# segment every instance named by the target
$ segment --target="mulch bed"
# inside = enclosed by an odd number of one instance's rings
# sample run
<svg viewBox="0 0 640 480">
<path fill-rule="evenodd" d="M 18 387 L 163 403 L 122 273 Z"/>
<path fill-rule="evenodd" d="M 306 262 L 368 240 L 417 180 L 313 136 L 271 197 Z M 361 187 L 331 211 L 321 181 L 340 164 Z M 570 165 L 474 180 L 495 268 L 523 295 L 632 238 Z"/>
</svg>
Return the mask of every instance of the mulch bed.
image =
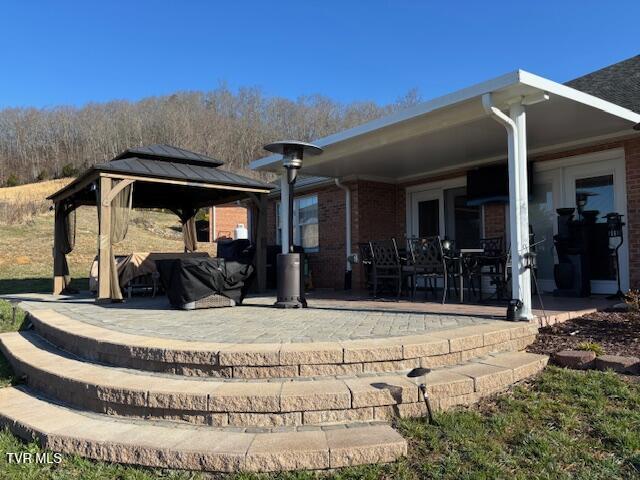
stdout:
<svg viewBox="0 0 640 480">
<path fill-rule="evenodd" d="M 640 312 L 598 312 L 548 327 L 540 328 L 536 341 L 526 349 L 531 352 L 549 355 L 564 350 L 575 350 L 581 342 L 594 342 L 600 344 L 608 355 L 616 355 L 640 357 Z"/>
</svg>

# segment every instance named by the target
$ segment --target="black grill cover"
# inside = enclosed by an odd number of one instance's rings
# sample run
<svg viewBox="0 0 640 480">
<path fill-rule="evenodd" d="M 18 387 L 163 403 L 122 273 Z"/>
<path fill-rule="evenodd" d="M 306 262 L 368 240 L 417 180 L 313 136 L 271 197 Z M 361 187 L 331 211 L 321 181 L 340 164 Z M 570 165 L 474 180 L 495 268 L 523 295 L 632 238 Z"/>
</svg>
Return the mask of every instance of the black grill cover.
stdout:
<svg viewBox="0 0 640 480">
<path fill-rule="evenodd" d="M 239 239 L 235 240 L 219 240 L 217 246 L 217 257 L 227 260 L 231 260 L 248 263 L 253 261 L 255 250 L 249 239 Z"/>
<path fill-rule="evenodd" d="M 223 295 L 234 300 L 237 304 L 241 303 L 247 291 L 254 272 L 252 263 L 244 261 L 226 260 L 222 258 L 188 258 L 182 259 L 159 260 L 156 263 L 161 282 L 172 306 L 179 306 L 202 299 L 215 293 Z"/>
</svg>

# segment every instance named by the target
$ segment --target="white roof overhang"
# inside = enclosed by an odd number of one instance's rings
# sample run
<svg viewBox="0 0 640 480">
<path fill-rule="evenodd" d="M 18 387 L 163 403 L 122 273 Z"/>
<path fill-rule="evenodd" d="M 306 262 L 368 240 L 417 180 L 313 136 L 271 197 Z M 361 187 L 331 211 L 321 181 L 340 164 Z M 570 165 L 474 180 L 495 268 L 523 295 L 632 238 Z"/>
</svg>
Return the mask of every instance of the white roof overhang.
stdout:
<svg viewBox="0 0 640 480">
<path fill-rule="evenodd" d="M 543 93 L 548 95 L 548 100 L 527 106 L 527 139 L 530 154 L 563 146 L 577 145 L 591 140 L 633 134 L 632 127 L 640 122 L 640 115 L 622 107 L 524 71 L 519 70 L 494 79 L 415 106 L 409 109 L 315 141 L 325 151 L 322 155 L 305 157 L 301 172 L 306 175 L 334 177 L 373 177 L 394 181 L 406 180 L 413 177 L 462 168 L 473 165 L 505 158 L 507 146 L 505 129 L 486 113 L 482 105 L 482 95 L 491 92 L 494 105 L 507 110 L 510 103 L 523 97 L 539 96 Z M 252 162 L 251 169 L 280 172 L 281 168 L 281 155 L 272 155 Z"/>
</svg>

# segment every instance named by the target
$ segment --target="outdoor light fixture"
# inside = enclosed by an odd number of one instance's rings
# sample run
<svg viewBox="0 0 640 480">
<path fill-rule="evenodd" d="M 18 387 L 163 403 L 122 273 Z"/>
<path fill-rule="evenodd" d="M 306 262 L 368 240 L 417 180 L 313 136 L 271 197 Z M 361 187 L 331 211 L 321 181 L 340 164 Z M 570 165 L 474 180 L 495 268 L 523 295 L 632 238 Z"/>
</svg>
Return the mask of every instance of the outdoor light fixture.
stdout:
<svg viewBox="0 0 640 480">
<path fill-rule="evenodd" d="M 437 424 L 434 418 L 425 382 L 418 385 L 421 393 L 422 393 L 423 397 L 427 410 L 428 415 L 429 423 L 433 425 L 437 425 Z M 419 367 L 411 370 L 407 375 L 408 378 L 415 378 L 425 376 L 432 371 L 427 368 Z"/>
<path fill-rule="evenodd" d="M 293 220 L 294 186 L 298 172 L 302 165 L 304 155 L 317 155 L 323 153 L 321 148 L 309 143 L 298 141 L 280 141 L 264 145 L 264 150 L 283 155 L 283 166 L 286 170 L 287 176 L 287 182 L 289 186 L 287 203 L 288 207 L 287 224 L 288 252 L 277 254 L 277 299 L 275 306 L 281 308 L 305 308 L 307 305 L 304 292 L 302 265 L 302 254 L 293 252 Z"/>
</svg>

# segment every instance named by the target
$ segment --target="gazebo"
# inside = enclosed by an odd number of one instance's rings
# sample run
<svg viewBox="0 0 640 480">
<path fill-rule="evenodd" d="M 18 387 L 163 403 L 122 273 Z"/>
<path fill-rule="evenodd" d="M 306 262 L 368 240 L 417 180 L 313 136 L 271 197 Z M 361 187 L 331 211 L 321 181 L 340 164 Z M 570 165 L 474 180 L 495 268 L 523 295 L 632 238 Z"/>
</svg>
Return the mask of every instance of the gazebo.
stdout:
<svg viewBox="0 0 640 480">
<path fill-rule="evenodd" d="M 70 278 L 66 255 L 73 251 L 75 240 L 75 209 L 84 205 L 97 206 L 99 223 L 98 254 L 98 301 L 122 300 L 113 246 L 125 238 L 130 210 L 134 208 L 154 208 L 171 210 L 181 219 L 185 252 L 193 252 L 197 248 L 195 224 L 195 216 L 200 208 L 218 205 L 240 200 L 248 200 L 251 207 L 251 236 L 256 248 L 256 266 L 258 290 L 265 289 L 266 235 L 266 195 L 273 188 L 271 184 L 219 169 L 225 162 L 207 156 L 169 145 L 160 144 L 128 149 L 109 161 L 93 166 L 69 184 L 49 197 L 55 207 L 54 246 L 53 250 L 54 268 L 53 294 L 59 294 L 69 286 Z"/>
</svg>

